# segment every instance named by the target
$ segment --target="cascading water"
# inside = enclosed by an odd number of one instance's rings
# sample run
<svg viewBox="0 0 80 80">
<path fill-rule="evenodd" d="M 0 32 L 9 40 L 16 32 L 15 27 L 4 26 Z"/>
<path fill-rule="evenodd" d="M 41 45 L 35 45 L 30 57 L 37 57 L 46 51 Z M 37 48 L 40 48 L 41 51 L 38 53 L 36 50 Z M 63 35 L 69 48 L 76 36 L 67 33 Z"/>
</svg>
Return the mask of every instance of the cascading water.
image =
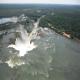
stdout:
<svg viewBox="0 0 80 80">
<path fill-rule="evenodd" d="M 36 45 L 35 46 L 33 42 L 31 42 L 33 36 L 36 34 L 33 35 L 33 33 L 32 32 L 34 32 L 33 30 L 31 33 L 27 33 L 27 32 L 21 24 L 18 31 L 16 31 L 20 33 L 20 37 L 19 38 L 16 38 L 15 44 L 11 44 L 8 47 L 10 48 L 11 47 L 14 48 L 14 49 L 19 51 L 19 56 L 23 56 L 28 53 L 27 52 L 32 50 L 37 47 Z M 36 32 L 35 32 L 36 33 Z"/>
<path fill-rule="evenodd" d="M 40 19 L 44 16 L 40 17 L 37 21 L 38 22 L 34 22 L 32 27 L 34 28 L 32 30 L 29 34 L 26 29 L 25 31 L 24 25 L 19 24 L 19 26 L 16 31 L 16 33 L 20 34 L 19 35 L 19 37 L 17 37 L 14 44 L 10 44 L 8 47 L 8 48 L 12 48 L 18 51 L 19 53 L 17 55 L 18 57 L 22 57 L 26 55 L 27 53 L 28 55 L 28 52 L 33 50 L 33 49 L 37 48 L 37 44 L 36 46 L 33 41 L 35 39 L 37 39 L 38 34 L 37 36 L 38 30 L 39 28 L 38 27 Z M 5 62 L 8 63 L 9 66 L 13 68 L 14 66 L 19 65 L 25 64 L 24 61 L 19 62 L 15 62 L 13 65 L 12 61 L 13 63 L 13 59 L 10 58 L 8 61 Z M 24 16 L 23 15 L 23 17 L 24 17 Z"/>
<path fill-rule="evenodd" d="M 16 38 L 15 44 L 11 44 L 7 47 L 10 48 L 10 47 L 14 48 L 14 49 L 19 51 L 19 56 L 25 56 L 23 55 L 27 54 L 27 52 L 32 50 L 38 46 L 34 45 L 34 43 L 30 41 L 32 40 L 37 37 L 35 35 L 37 34 L 37 30 L 40 19 L 44 16 L 40 17 L 37 21 L 37 22 L 34 23 L 33 29 L 31 33 L 29 33 L 25 30 L 23 25 L 20 25 L 18 30 L 15 31 L 20 33 L 20 37 L 18 38 Z"/>
<path fill-rule="evenodd" d="M 31 22 L 30 24 L 32 25 L 28 26 L 25 24 L 26 18 L 28 19 L 28 17 L 25 17 L 24 15 L 19 18 L 17 16 L 17 22 L 13 24 L 10 23 L 11 26 L 16 26 L 11 28 L 13 29 L 9 29 L 5 35 L 3 37 L 2 42 L 4 45 L 3 44 L 3 49 L 2 51 L 6 54 L 7 60 L 6 58 L 4 62 L 1 62 L 9 65 L 7 66 L 10 67 L 12 70 L 16 68 L 16 69 L 20 68 L 19 71 L 21 71 L 21 75 L 19 80 L 21 80 L 23 76 L 22 76 L 23 74 L 30 75 L 33 77 L 34 77 L 34 80 L 35 80 L 35 75 L 36 76 L 39 75 L 40 79 L 44 78 L 44 80 L 49 77 L 48 72 L 49 68 L 51 70 L 50 64 L 52 61 L 52 55 L 54 52 L 55 48 L 52 46 L 54 46 L 53 39 L 53 34 L 51 30 L 47 28 L 44 28 L 38 27 L 40 20 L 40 19 L 44 17 L 45 16 L 40 17 L 37 21 L 38 22 L 33 22 L 29 21 Z M 31 30 L 27 30 L 29 29 L 29 26 Z M 17 72 L 16 75 L 18 75 Z M 12 77 L 15 78 L 15 76 Z M 3 53 L 2 55 L 4 56 Z M 13 80 L 15 80 L 14 78 Z M 4 58 L 3 59 L 4 61 Z M 28 77 L 27 78 L 28 80 Z"/>
</svg>

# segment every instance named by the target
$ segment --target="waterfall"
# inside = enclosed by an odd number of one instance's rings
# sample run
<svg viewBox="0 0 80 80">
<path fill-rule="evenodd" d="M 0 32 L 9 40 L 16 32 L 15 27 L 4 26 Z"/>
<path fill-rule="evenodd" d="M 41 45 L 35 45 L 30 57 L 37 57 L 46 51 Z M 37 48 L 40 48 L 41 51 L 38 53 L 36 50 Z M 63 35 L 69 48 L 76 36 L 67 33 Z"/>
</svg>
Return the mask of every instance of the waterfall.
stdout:
<svg viewBox="0 0 80 80">
<path fill-rule="evenodd" d="M 27 51 L 30 51 L 37 47 L 37 45 L 33 44 L 35 43 L 30 41 L 35 38 L 37 38 L 35 36 L 37 33 L 37 28 L 39 23 L 39 19 L 38 21 L 34 23 L 34 27 L 31 33 L 29 33 L 25 30 L 23 25 L 20 25 L 18 29 L 18 30 L 15 31 L 20 33 L 20 37 L 16 38 L 15 44 L 11 44 L 7 47 L 9 48 L 12 47 L 10 48 L 14 48 L 14 49 L 19 51 L 19 56 L 23 56 L 29 52 Z"/>
</svg>

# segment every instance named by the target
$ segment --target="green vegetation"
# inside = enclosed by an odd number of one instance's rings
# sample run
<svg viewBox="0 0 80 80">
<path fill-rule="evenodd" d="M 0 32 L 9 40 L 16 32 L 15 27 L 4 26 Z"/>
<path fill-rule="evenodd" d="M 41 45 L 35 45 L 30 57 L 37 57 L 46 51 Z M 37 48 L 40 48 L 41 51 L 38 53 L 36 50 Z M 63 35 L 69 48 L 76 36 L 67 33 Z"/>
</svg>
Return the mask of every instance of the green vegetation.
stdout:
<svg viewBox="0 0 80 80">
<path fill-rule="evenodd" d="M 21 16 L 19 15 L 24 14 L 29 17 L 29 18 L 34 20 L 34 21 L 38 20 L 36 19 L 43 15 L 47 15 L 43 18 L 42 18 L 39 25 L 42 27 L 48 27 L 52 29 L 61 34 L 64 32 L 66 32 L 66 33 L 71 35 L 72 38 L 76 37 L 76 38 L 80 39 L 80 6 L 68 6 L 62 5 L 64 6 L 60 5 L 53 5 L 49 6 L 51 5 L 39 6 L 37 4 L 37 7 L 32 6 L 34 7 L 32 9 L 31 7 L 25 8 L 12 8 L 14 9 L 9 8 L 11 9 L 7 8 L 9 9 L 3 8 L 5 9 L 0 9 L 0 17 L 6 17 L 17 16 Z M 0 25 L 1 29 L 0 27 L 0 30 L 4 29 L 4 26 L 6 25 Z M 5 28 L 9 27 L 7 26 L 7 24 Z"/>
<path fill-rule="evenodd" d="M 58 13 L 56 10 L 54 13 L 54 15 L 48 15 L 43 19 L 41 20 L 40 25 L 40 26 L 44 27 L 48 27 L 56 31 L 57 32 L 62 34 L 62 32 L 66 32 L 66 33 L 71 35 L 72 38 L 76 37 L 76 38 L 80 39 L 80 11 L 79 9 L 77 13 L 75 10 L 70 11 L 68 10 L 64 10 L 60 11 L 59 9 Z"/>
</svg>

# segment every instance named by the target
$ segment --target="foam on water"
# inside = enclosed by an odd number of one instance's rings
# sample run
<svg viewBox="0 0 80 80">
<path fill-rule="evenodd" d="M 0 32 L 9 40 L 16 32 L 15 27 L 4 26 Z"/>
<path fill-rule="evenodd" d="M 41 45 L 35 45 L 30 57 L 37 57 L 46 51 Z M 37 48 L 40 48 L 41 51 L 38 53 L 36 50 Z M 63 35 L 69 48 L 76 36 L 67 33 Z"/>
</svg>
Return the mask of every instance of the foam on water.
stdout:
<svg viewBox="0 0 80 80">
<path fill-rule="evenodd" d="M 33 42 L 31 42 L 32 38 L 36 33 L 36 29 L 34 29 L 31 33 L 27 33 L 27 32 L 21 24 L 19 28 L 16 32 L 19 32 L 20 33 L 20 37 L 16 38 L 15 44 L 11 44 L 7 47 L 11 47 L 14 48 L 14 49 L 19 51 L 19 56 L 23 56 L 29 52 L 27 51 L 30 51 L 37 47 L 36 44 L 35 46 Z"/>
<path fill-rule="evenodd" d="M 38 27 L 40 20 L 40 19 L 44 17 L 43 15 L 42 17 L 41 17 L 36 21 L 38 22 L 33 22 L 33 24 L 32 28 L 33 28 L 29 34 L 28 31 L 24 28 L 25 26 L 21 24 L 19 24 L 19 26 L 17 28 L 15 34 L 16 32 L 15 36 L 17 34 L 15 42 L 8 45 L 9 50 L 12 50 L 9 48 L 12 48 L 17 51 L 15 52 L 12 51 L 10 54 L 12 54 L 9 58 L 5 63 L 7 63 L 9 67 L 14 68 L 12 67 L 19 66 L 26 64 L 28 61 L 26 62 L 27 61 L 23 60 L 23 57 L 25 57 L 25 55 L 29 53 L 31 51 L 36 48 L 39 48 L 45 51 L 46 50 L 51 47 L 50 46 L 50 45 L 47 44 L 49 43 L 43 42 L 40 43 L 44 45 L 42 46 L 43 48 L 44 49 L 40 48 L 40 44 L 39 46 L 40 42 L 36 43 L 36 42 L 34 44 L 35 39 L 40 39 L 35 41 L 39 41 L 40 41 L 41 37 L 42 39 L 46 39 L 45 36 L 47 36 L 48 32 L 48 31 L 47 27 L 46 29 L 44 28 Z M 47 54 L 48 53 L 44 54 L 47 55 Z"/>
<path fill-rule="evenodd" d="M 27 51 L 30 51 L 37 47 L 38 46 L 34 45 L 34 43 L 30 41 L 35 38 L 36 38 L 37 30 L 40 19 L 44 16 L 40 17 L 37 21 L 38 22 L 34 22 L 34 26 L 32 27 L 34 27 L 31 33 L 29 33 L 25 30 L 23 25 L 20 25 L 18 29 L 18 30 L 15 31 L 20 33 L 20 37 L 18 38 L 16 38 L 15 44 L 11 44 L 7 47 L 10 48 L 10 47 L 14 48 L 14 49 L 19 51 L 19 56 L 23 56 L 29 52 Z"/>
<path fill-rule="evenodd" d="M 0 19 L 0 24 L 5 24 L 3 23 L 11 22 L 15 23 L 19 20 L 18 19 L 17 17 L 11 17 L 9 18 L 4 18 Z"/>
</svg>

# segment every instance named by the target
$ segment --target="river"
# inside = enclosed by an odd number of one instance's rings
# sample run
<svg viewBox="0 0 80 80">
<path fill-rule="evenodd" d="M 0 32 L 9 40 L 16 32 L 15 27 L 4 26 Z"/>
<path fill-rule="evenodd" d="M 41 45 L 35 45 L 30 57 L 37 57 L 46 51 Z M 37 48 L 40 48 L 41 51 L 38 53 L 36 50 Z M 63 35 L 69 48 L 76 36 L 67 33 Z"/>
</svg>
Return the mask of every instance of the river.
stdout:
<svg viewBox="0 0 80 80">
<path fill-rule="evenodd" d="M 54 57 L 52 65 L 53 69 L 53 73 L 52 71 L 53 74 L 52 76 L 54 79 L 52 80 L 79 80 L 80 78 L 79 73 L 80 75 L 80 62 L 79 64 L 80 58 L 80 43 L 70 39 L 68 39 L 58 34 L 54 33 L 53 37 L 54 35 L 55 37 L 54 36 L 55 50 L 56 48 L 55 53 L 53 56 Z"/>
<path fill-rule="evenodd" d="M 12 29 L 5 34 L 3 36 L 0 43 L 0 79 L 3 80 L 80 80 L 80 48 L 80 43 L 74 40 L 69 39 L 60 35 L 53 31 L 47 28 L 43 28 L 45 29 L 39 27 L 37 34 L 36 39 L 31 40 L 29 43 L 30 46 L 31 42 L 35 42 L 34 43 L 37 47 L 32 50 L 33 51 L 28 51 L 28 53 L 22 56 L 18 56 L 19 52 L 12 48 L 8 48 L 8 47 L 10 44 L 10 39 L 15 38 L 15 33 L 19 38 L 18 37 L 18 41 L 20 37 L 22 39 L 22 35 L 21 37 L 19 32 L 19 35 L 17 31 L 17 35 L 15 31 L 15 30 L 19 28 L 13 29 Z M 32 38 L 33 38 L 35 34 L 31 34 Z M 12 67 L 8 64 L 15 65 Z M 13 25 L 16 26 L 13 23 L 11 26 Z M 24 46 L 26 50 L 26 46 L 22 45 Z M 24 63 L 25 64 L 20 64 L 20 63 Z M 28 35 L 29 35 L 28 33 L 27 37 L 28 39 Z M 24 43 L 22 41 L 20 42 Z M 19 43 L 18 46 L 19 48 Z M 18 27 L 18 24 L 17 25 Z"/>
</svg>

